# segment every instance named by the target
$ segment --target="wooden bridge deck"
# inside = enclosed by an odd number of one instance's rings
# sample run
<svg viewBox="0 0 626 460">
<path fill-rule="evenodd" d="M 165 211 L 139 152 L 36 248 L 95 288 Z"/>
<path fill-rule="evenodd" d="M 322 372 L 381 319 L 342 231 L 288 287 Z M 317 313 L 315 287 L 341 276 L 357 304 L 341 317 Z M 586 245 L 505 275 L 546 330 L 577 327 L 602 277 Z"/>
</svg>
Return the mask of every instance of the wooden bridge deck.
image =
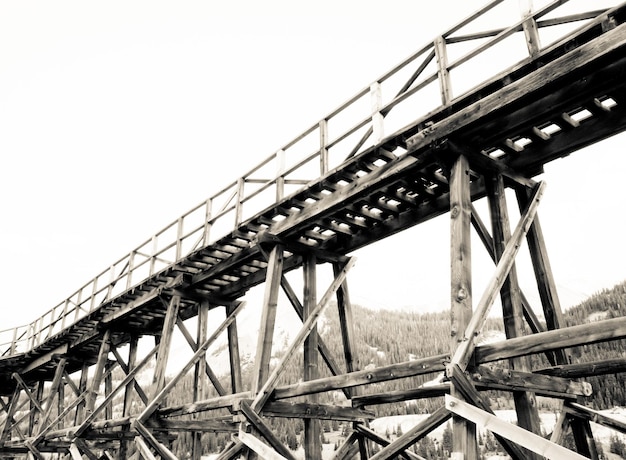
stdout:
<svg viewBox="0 0 626 460">
<path fill-rule="evenodd" d="M 201 225 L 190 230 L 183 228 L 184 216 L 168 230 L 175 234 L 171 243 L 151 251 L 143 248 L 159 245 L 155 236 L 65 302 L 29 326 L 15 329 L 0 350 L 0 395 L 10 396 L 15 390 L 14 372 L 29 384 L 54 379 L 58 356 L 65 356 L 67 373 L 83 369 L 85 363 L 97 363 L 105 330 L 114 346 L 121 346 L 137 335 L 161 335 L 168 307 L 162 295 L 180 296 L 179 317 L 183 320 L 197 315 L 199 301 L 208 301 L 212 307 L 232 304 L 252 287 L 266 281 L 268 264 L 264 246 L 278 242 L 285 247 L 284 271 L 303 266 L 302 254 L 313 253 L 319 261 L 341 261 L 354 250 L 450 211 L 449 167 L 460 152 L 470 160 L 471 200 L 487 195 L 484 175 L 500 174 L 511 185 L 531 185 L 545 164 L 626 129 L 626 3 L 613 9 L 572 17 L 561 22 L 584 20 L 584 25 L 551 46 L 539 50 L 457 98 L 450 97 L 448 72 L 452 67 L 434 42 L 409 60 L 421 65 L 391 103 L 378 105 L 371 116 L 349 133 L 371 140 L 369 147 L 362 143 L 330 169 L 326 154 L 343 139 L 330 141 L 324 128 L 336 111 L 302 136 L 318 134 L 322 146 L 311 156 L 267 181 L 257 181 L 256 195 L 275 186 L 275 199 L 262 210 L 244 218 L 242 206 L 250 197 L 239 194 L 250 177 L 241 178 L 218 212 L 210 209 L 211 201 L 193 210 L 202 213 Z M 443 105 L 405 124 L 390 135 L 380 135 L 382 123 L 391 110 L 432 82 L 438 85 Z M 312 160 L 321 162 L 321 173 L 308 180 L 290 179 L 290 174 Z M 210 240 L 208 230 L 227 214 L 234 218 L 235 226 L 216 240 Z M 524 21 L 486 35 L 495 43 L 523 29 Z M 433 78 L 416 79 L 438 57 Z M 133 267 L 146 270 L 143 280 L 131 279 Z M 571 178 L 588 187 L 602 178 Z M 377 93 L 378 83 L 356 97 Z M 541 12 L 530 18 L 539 24 Z M 442 39 L 454 42 L 451 34 Z M 280 162 L 281 152 L 274 157 Z"/>
<path fill-rule="evenodd" d="M 47 320 L 50 326 L 31 324 L 30 345 L 20 345 L 26 333 L 14 332 L 14 340 L 6 342 L 0 361 L 0 394 L 7 395 L 16 387 L 10 376 L 16 371 L 32 382 L 51 379 L 55 369 L 54 355 L 68 355 L 68 372 L 80 369 L 84 362 L 96 362 L 104 328 L 115 323 L 112 343 L 124 344 L 133 332 L 157 336 L 162 329 L 166 308 L 158 295 L 169 292 L 181 295 L 180 315 L 184 318 L 196 315 L 198 298 L 209 299 L 212 305 L 224 305 L 242 296 L 249 288 L 265 281 L 267 263 L 263 253 L 263 242 L 281 241 L 288 250 L 285 265 L 288 269 L 302 266 L 301 249 L 314 250 L 320 260 L 335 260 L 359 248 L 449 211 L 450 207 L 448 179 L 444 173 L 451 152 L 461 151 L 470 158 L 477 174 L 472 179 L 472 199 L 486 195 L 480 172 L 497 170 L 514 183 L 529 183 L 542 169 L 545 164 L 626 129 L 626 6 L 621 6 L 592 20 L 566 40 L 539 52 L 467 93 L 407 125 L 368 148 L 357 153 L 288 196 L 279 197 L 274 204 L 237 224 L 236 229 L 225 236 L 185 255 L 131 288 L 97 303 L 78 319 L 57 331 L 53 327 L 69 314 L 56 312 L 57 320 Z M 573 178 L 586 187 L 600 178 Z M 158 257 L 153 255 L 147 258 L 152 264 Z M 384 116 L 389 109 L 383 107 L 379 112 Z"/>
</svg>

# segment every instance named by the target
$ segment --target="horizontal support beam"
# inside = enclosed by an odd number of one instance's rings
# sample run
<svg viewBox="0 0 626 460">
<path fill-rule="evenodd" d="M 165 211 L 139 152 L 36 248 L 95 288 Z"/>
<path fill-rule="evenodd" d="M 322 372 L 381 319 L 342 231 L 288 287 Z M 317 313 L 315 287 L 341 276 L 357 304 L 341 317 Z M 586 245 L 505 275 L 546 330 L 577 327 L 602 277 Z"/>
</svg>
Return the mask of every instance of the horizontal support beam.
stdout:
<svg viewBox="0 0 626 460">
<path fill-rule="evenodd" d="M 222 420 L 177 420 L 161 419 L 157 420 L 151 419 L 146 420 L 146 427 L 154 431 L 181 431 L 196 432 L 233 433 L 238 432 L 238 427 L 233 421 L 229 422 Z M 232 420 L 232 416 L 228 418 Z"/>
<path fill-rule="evenodd" d="M 538 395 L 552 397 L 568 399 L 575 399 L 579 396 L 590 396 L 592 393 L 592 386 L 587 382 L 576 382 L 568 379 L 500 368 L 489 368 L 484 366 L 480 366 L 472 372 L 471 378 L 474 384 L 477 388 L 482 389 L 512 391 L 522 391 L 533 392 Z"/>
<path fill-rule="evenodd" d="M 276 388 L 272 395 L 272 399 L 277 400 L 310 394 L 330 391 L 357 386 L 392 380 L 443 371 L 445 370 L 445 362 L 451 357 L 447 354 L 422 359 L 365 370 L 349 373 L 342 375 L 308 381 Z"/>
<path fill-rule="evenodd" d="M 586 363 L 580 363 L 564 365 L 559 365 L 541 369 L 534 371 L 536 373 L 567 378 L 579 378 L 618 373 L 622 372 L 626 372 L 626 358 L 611 359 Z"/>
<path fill-rule="evenodd" d="M 311 419 L 320 419 L 344 421 L 358 422 L 368 420 L 372 420 L 376 417 L 373 412 L 351 407 L 345 407 L 329 405 L 305 403 L 292 403 L 280 401 L 269 401 L 263 408 L 261 413 L 265 416 L 276 417 Z"/>
<path fill-rule="evenodd" d="M 241 400 L 250 398 L 253 396 L 251 392 L 242 392 L 240 393 L 232 394 L 177 406 L 168 407 L 157 410 L 157 414 L 159 417 L 168 416 L 178 416 L 191 414 L 200 412 L 225 408 L 232 408 L 237 411 Z"/>
<path fill-rule="evenodd" d="M 626 338 L 626 317 L 620 317 L 586 324 L 542 332 L 510 339 L 497 343 L 479 346 L 475 350 L 475 361 L 480 364 L 550 351 L 565 348 Z"/>
</svg>

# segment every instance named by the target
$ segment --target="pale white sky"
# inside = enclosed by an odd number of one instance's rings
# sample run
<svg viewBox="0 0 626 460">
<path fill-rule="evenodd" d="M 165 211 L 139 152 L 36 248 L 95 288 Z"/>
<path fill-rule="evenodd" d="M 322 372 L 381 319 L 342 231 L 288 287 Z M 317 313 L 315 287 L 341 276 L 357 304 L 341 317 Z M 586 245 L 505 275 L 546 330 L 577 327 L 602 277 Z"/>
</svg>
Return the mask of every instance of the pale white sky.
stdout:
<svg viewBox="0 0 626 460">
<path fill-rule="evenodd" d="M 2 329 L 34 320 L 147 238 L 287 142 L 434 37 L 483 5 L 483 1 L 447 0 L 420 2 L 414 0 L 366 1 L 160 1 L 11 1 L 0 2 L 0 286 L 2 293 Z M 555 274 L 565 305 L 626 278 L 623 205 L 624 135 L 552 164 L 543 177 L 549 184 L 540 213 Z M 376 307 L 444 308 L 448 298 L 448 220 L 444 217 L 363 250 L 350 278 L 353 302 Z M 481 297 L 480 283 L 493 272 L 488 263 L 476 270 L 475 298 Z M 475 259 L 485 258 L 476 242 Z"/>
</svg>

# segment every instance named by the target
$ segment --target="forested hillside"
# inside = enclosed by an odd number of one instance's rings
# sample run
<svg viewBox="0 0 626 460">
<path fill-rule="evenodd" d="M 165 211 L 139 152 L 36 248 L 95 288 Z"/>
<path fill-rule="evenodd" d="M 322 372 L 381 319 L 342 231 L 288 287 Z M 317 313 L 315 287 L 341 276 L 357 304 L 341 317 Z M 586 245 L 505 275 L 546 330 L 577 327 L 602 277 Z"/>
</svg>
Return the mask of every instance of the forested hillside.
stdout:
<svg viewBox="0 0 626 460">
<path fill-rule="evenodd" d="M 354 305 L 354 329 L 357 346 L 358 368 L 376 367 L 449 352 L 450 330 L 449 311 L 421 314 L 417 312 L 381 310 L 372 310 Z M 565 314 L 567 325 L 581 324 L 591 321 L 626 315 L 626 281 L 610 289 L 600 292 L 578 306 L 568 310 Z M 625 374 L 587 378 L 593 386 L 594 394 L 587 403 L 598 409 L 604 409 L 619 405 L 626 405 Z M 621 341 L 607 344 L 591 345 L 570 350 L 572 362 L 582 362 L 623 356 L 625 342 Z M 368 407 L 379 416 L 428 413 L 441 406 L 442 400 L 422 400 L 408 403 L 373 407 Z M 338 362 L 342 362 L 339 323 L 335 308 L 330 308 L 318 327 L 329 349 L 334 351 Z M 293 449 L 298 447 L 303 426 L 301 420 L 275 419 L 271 421 L 282 440 Z M 413 388 L 440 376 L 430 375 L 397 380 L 369 386 L 362 391 L 366 394 Z M 302 353 L 293 358 L 280 384 L 296 383 L 301 377 Z M 192 390 L 193 381 L 189 378 L 179 386 L 177 393 L 171 396 L 167 404 L 173 405 L 187 402 Z M 204 434 L 203 439 L 207 449 L 214 451 L 221 449 L 230 439 L 230 434 Z M 341 392 L 330 392 L 321 396 L 320 403 L 336 403 L 346 399 Z M 512 408 L 504 394 L 492 393 L 491 397 L 498 409 Z M 189 436 L 181 436 L 176 443 L 176 449 L 180 455 L 187 450 L 191 440 Z M 502 332 L 501 318 L 490 318 L 484 330 Z M 338 422 L 324 422 L 324 432 L 335 432 L 343 428 Z M 244 369 L 244 385 L 250 385 L 251 364 Z M 274 350 L 274 356 L 279 359 L 283 350 Z M 321 364 L 322 375 L 328 375 L 328 370 Z M 227 382 L 228 378 L 224 377 L 222 382 Z"/>
</svg>

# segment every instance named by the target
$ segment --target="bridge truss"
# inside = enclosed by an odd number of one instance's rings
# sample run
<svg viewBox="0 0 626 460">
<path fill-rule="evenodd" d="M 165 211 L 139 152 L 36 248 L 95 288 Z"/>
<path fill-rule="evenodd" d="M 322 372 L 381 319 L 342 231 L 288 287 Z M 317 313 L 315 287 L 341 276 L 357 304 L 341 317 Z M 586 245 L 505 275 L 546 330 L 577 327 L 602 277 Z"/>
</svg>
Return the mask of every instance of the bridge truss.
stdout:
<svg viewBox="0 0 626 460">
<path fill-rule="evenodd" d="M 430 43 L 232 184 L 172 223 L 31 324 L 2 332 L 0 368 L 0 458 L 177 458 L 171 445 L 178 433 L 193 434 L 192 458 L 204 455 L 202 433 L 232 433 L 232 441 L 219 453 L 220 460 L 240 456 L 294 459 L 294 454 L 280 440 L 268 420 L 281 417 L 303 419 L 305 458 L 321 458 L 320 420 L 329 419 L 351 424 L 346 440 L 334 453 L 334 458 L 418 458 L 409 448 L 440 425 L 453 420 L 453 458 L 477 459 L 476 427 L 490 429 L 511 458 L 597 458 L 590 420 L 625 433 L 624 425 L 584 406 L 593 389 L 582 377 L 626 371 L 626 360 L 571 363 L 570 348 L 626 338 L 626 317 L 566 328 L 537 212 L 545 186 L 535 180 L 545 164 L 626 129 L 626 4 L 589 12 L 563 10 L 569 1 L 552 1 L 536 11 L 524 9 L 522 17 L 507 26 L 485 30 L 471 27 L 508 2 L 496 0 Z M 450 217 L 451 336 L 449 353 L 371 369 L 359 369 L 348 283 L 353 251 L 443 214 Z M 391 442 L 368 428 L 374 405 L 445 396 L 445 403 L 421 423 Z M 237 318 L 244 305 L 242 297 L 252 287 L 262 284 L 265 292 L 251 382 L 243 378 Z M 524 53 L 454 97 L 455 73 L 472 74 L 468 69 L 482 58 L 493 64 L 493 50 L 521 42 Z M 283 291 L 303 325 L 278 362 L 271 361 L 278 298 Z M 476 231 L 496 268 L 484 292 L 477 296 L 472 292 L 471 232 Z M 525 239 L 541 299 L 542 320 L 520 289 L 514 261 Z M 447 380 L 440 385 L 394 393 L 374 393 L 376 383 L 442 372 Z M 483 346 L 476 340 L 497 297 L 502 302 L 506 340 Z M 544 396 L 563 401 L 555 430 L 546 438 L 541 433 L 535 397 Z M 517 426 L 496 418 L 484 393 L 487 389 L 510 392 L 517 414 Z M 338 308 L 342 350 L 330 350 L 316 324 L 327 308 Z M 225 335 L 230 368 L 226 386 L 207 361 L 207 349 Z M 187 403 L 168 406 L 168 396 L 191 375 L 194 383 Z M 300 349 L 305 356 L 300 380 L 285 383 L 285 369 Z M 186 357 L 169 353 L 176 329 L 190 346 Z M 320 404 L 319 394 L 338 391 L 345 398 L 341 405 Z M 364 104 L 366 115 L 355 123 L 346 123 L 343 115 Z M 299 294 L 284 275 L 300 271 L 304 286 Z M 317 298 L 322 269 L 334 274 L 323 294 Z M 511 193 L 521 216 L 514 226 L 509 218 Z M 473 203 L 486 197 L 490 216 L 481 216 Z M 529 356 L 542 355 L 551 365 L 536 370 Z M 562 446 L 567 431 L 572 430 L 577 453 Z M 565 29 L 545 45 L 542 30 Z M 173 377 L 166 372 L 173 359 L 185 363 Z M 138 345 L 143 337 L 155 337 L 149 350 Z M 209 320 L 222 309 L 224 321 L 216 325 Z M 392 83 L 397 85 L 388 101 L 382 95 Z M 433 91 L 438 102 L 424 115 Z M 197 325 L 195 335 L 187 327 L 192 318 Z M 332 377 L 322 377 L 321 367 L 327 367 Z M 452 59 L 455 44 L 465 47 Z"/>
</svg>

